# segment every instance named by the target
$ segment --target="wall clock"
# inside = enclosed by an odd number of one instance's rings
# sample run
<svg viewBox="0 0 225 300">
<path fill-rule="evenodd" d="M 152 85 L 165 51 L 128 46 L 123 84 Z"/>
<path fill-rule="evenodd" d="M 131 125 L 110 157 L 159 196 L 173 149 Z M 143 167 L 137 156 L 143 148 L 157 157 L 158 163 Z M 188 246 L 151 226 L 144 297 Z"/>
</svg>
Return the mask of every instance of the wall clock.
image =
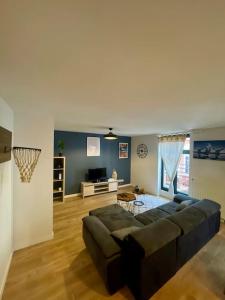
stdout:
<svg viewBox="0 0 225 300">
<path fill-rule="evenodd" d="M 137 154 L 139 158 L 145 158 L 148 154 L 148 149 L 146 145 L 144 144 L 139 144 L 137 147 Z"/>
</svg>

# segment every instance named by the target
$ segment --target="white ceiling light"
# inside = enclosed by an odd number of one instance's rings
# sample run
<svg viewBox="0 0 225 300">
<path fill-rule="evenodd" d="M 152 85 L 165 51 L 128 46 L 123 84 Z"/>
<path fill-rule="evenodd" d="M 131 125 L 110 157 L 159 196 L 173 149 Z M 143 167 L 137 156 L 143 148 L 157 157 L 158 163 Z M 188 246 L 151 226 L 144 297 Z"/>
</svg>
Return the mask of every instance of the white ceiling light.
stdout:
<svg viewBox="0 0 225 300">
<path fill-rule="evenodd" d="M 113 128 L 109 128 L 109 133 L 105 135 L 104 134 L 104 139 L 110 140 L 114 140 L 118 139 L 118 136 L 116 135 L 112 132 Z"/>
</svg>

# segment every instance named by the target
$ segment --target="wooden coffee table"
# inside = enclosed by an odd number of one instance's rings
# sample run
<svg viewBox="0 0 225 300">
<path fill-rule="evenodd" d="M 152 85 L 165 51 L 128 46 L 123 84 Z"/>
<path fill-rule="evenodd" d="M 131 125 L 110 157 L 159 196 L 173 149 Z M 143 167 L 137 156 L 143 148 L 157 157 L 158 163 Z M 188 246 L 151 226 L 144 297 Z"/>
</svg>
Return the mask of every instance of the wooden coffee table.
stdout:
<svg viewBox="0 0 225 300">
<path fill-rule="evenodd" d="M 150 209 L 152 209 L 169 202 L 170 201 L 164 198 L 152 195 L 146 194 L 138 195 L 131 193 L 122 193 L 117 195 L 117 203 L 124 208 L 129 211 L 134 215 L 140 214 L 141 213 Z"/>
<path fill-rule="evenodd" d="M 135 194 L 126 192 L 124 193 L 117 194 L 117 204 L 118 204 L 123 207 L 127 210 L 131 212 L 133 211 L 133 201 L 137 200 L 136 199 L 136 198 Z"/>
<path fill-rule="evenodd" d="M 128 202 L 131 201 L 136 200 L 136 198 L 135 194 L 126 192 L 125 193 L 121 193 L 117 194 L 117 200 L 122 201 Z"/>
</svg>

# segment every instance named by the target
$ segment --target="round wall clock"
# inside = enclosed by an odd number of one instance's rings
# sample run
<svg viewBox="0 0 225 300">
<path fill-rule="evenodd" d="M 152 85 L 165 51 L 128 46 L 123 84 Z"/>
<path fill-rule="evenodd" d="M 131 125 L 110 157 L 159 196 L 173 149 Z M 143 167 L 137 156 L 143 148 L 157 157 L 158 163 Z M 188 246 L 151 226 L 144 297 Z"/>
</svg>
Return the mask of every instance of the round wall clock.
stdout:
<svg viewBox="0 0 225 300">
<path fill-rule="evenodd" d="M 148 153 L 148 149 L 146 145 L 144 144 L 139 144 L 137 147 L 137 154 L 139 158 L 144 158 L 146 157 Z"/>
</svg>

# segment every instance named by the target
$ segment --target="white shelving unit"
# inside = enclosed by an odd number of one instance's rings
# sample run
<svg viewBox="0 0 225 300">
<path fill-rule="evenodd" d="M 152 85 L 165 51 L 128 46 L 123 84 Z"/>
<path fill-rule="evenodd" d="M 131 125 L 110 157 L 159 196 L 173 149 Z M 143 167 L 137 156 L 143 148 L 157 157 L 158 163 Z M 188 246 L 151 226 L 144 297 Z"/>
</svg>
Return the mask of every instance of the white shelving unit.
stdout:
<svg viewBox="0 0 225 300">
<path fill-rule="evenodd" d="M 83 198 L 87 196 L 92 196 L 94 195 L 106 193 L 116 191 L 118 190 L 118 186 L 120 182 L 121 183 L 125 181 L 123 179 L 119 179 L 119 180 L 103 182 L 91 183 L 93 182 L 81 182 L 81 190 L 82 196 Z"/>
<path fill-rule="evenodd" d="M 57 156 L 53 158 L 53 200 L 55 200 L 64 202 L 65 190 L 65 157 L 61 156 Z"/>
</svg>

